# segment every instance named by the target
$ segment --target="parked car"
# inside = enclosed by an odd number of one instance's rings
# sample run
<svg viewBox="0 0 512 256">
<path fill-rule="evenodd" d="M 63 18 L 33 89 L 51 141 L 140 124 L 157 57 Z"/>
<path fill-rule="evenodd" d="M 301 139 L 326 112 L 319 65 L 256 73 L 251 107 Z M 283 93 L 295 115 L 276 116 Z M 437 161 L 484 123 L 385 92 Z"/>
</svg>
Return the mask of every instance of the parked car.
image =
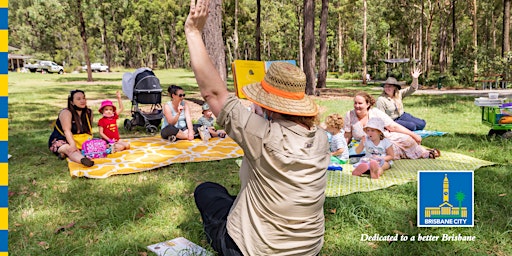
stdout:
<svg viewBox="0 0 512 256">
<path fill-rule="evenodd" d="M 91 71 L 94 72 L 109 72 L 109 67 L 106 65 L 101 64 L 103 63 L 91 63 Z M 82 67 L 82 70 L 86 72 L 87 70 L 87 65 L 86 65 Z"/>
<path fill-rule="evenodd" d="M 54 73 L 63 74 L 64 70 L 63 66 L 61 66 L 52 61 L 36 61 L 38 62 L 32 64 L 30 63 L 25 64 L 24 67 L 26 69 L 33 73 L 36 72 L 40 72 L 45 73 L 43 72 L 50 73 Z"/>
</svg>

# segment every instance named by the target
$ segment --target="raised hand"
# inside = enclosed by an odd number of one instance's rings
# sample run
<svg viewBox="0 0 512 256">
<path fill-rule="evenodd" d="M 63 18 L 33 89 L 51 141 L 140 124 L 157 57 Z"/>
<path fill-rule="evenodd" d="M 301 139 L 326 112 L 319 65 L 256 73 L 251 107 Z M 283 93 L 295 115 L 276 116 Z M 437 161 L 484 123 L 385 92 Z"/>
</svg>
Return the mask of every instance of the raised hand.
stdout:
<svg viewBox="0 0 512 256">
<path fill-rule="evenodd" d="M 416 79 L 420 76 L 421 72 L 422 73 L 420 68 L 418 67 L 417 67 L 411 72 L 411 76 Z"/>
<path fill-rule="evenodd" d="M 190 7 L 189 15 L 188 16 L 185 23 L 185 31 L 193 31 L 195 30 L 202 31 L 206 22 L 208 16 L 209 10 L 208 11 L 209 5 L 209 0 L 197 0 L 197 4 L 195 0 L 191 0 Z"/>
</svg>

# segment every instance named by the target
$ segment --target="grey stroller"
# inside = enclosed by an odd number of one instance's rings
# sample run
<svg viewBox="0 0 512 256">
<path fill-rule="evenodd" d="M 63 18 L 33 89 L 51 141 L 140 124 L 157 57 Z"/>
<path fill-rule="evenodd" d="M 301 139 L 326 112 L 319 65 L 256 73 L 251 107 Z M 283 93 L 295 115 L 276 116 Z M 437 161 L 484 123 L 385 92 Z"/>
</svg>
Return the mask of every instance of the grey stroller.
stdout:
<svg viewBox="0 0 512 256">
<path fill-rule="evenodd" d="M 155 75 L 151 69 L 147 68 L 139 68 L 133 73 L 125 73 L 123 76 L 123 91 L 132 102 L 131 115 L 132 113 L 132 119 L 125 119 L 124 124 L 124 128 L 130 132 L 134 126 L 143 126 L 147 133 L 154 134 L 158 131 L 163 115 L 161 103 L 162 90 L 159 79 Z M 146 104 L 146 106 L 139 106 L 139 104 Z"/>
</svg>

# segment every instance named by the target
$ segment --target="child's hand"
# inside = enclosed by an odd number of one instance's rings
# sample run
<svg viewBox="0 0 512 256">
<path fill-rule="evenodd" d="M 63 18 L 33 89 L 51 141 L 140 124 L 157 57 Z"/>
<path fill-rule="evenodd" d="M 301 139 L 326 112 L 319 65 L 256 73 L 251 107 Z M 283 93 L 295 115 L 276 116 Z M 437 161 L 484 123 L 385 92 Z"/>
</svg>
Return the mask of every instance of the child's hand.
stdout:
<svg viewBox="0 0 512 256">
<path fill-rule="evenodd" d="M 116 91 L 116 93 L 117 99 L 121 99 L 121 95 L 119 91 Z"/>
</svg>

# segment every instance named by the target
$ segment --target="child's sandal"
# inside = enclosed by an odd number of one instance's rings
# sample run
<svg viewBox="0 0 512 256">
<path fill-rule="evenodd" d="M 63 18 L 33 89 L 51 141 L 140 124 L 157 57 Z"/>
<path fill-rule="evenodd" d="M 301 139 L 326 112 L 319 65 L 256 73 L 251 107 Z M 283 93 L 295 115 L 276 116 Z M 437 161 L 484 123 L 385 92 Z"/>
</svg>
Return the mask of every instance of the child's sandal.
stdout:
<svg viewBox="0 0 512 256">
<path fill-rule="evenodd" d="M 429 151 L 429 158 L 433 159 L 437 159 L 435 158 L 440 157 L 441 154 L 439 150 L 435 148 L 434 148 L 430 150 Z"/>
</svg>

